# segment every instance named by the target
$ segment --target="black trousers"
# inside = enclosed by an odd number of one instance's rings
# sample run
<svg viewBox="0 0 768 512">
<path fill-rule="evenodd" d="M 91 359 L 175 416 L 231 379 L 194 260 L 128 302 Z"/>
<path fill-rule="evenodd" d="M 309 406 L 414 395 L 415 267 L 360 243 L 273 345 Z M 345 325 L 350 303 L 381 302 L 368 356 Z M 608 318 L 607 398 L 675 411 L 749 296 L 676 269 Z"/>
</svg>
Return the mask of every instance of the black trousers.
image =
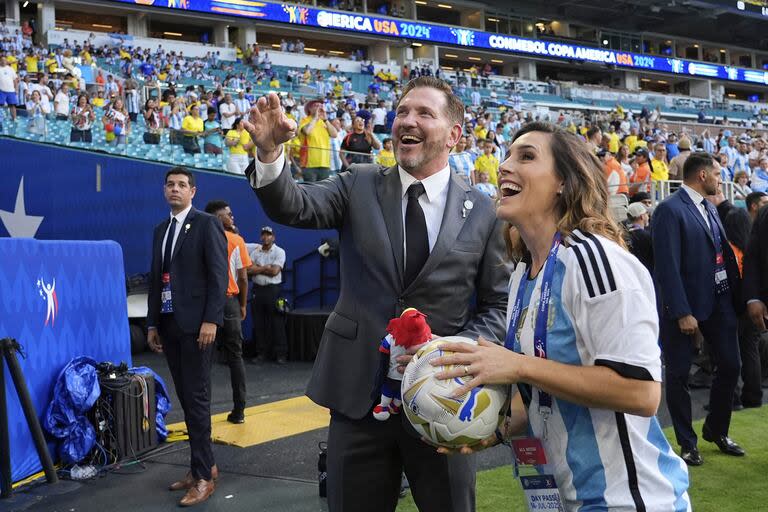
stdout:
<svg viewBox="0 0 768 512">
<path fill-rule="evenodd" d="M 186 333 L 181 329 L 172 314 L 163 314 L 157 330 L 162 340 L 163 348 L 173 379 L 177 395 L 183 410 L 189 438 L 191 452 L 190 467 L 194 479 L 211 480 L 211 468 L 215 463 L 212 449 L 210 407 L 210 379 L 213 344 L 202 350 L 198 346 L 197 333 L 192 334 Z"/>
<path fill-rule="evenodd" d="M 245 368 L 242 353 L 242 340 L 240 304 L 237 296 L 228 296 L 224 307 L 224 321 L 222 327 L 218 332 L 218 344 L 225 357 L 228 367 L 229 365 L 234 409 L 241 410 L 245 408 L 246 400 L 246 381 Z"/>
<path fill-rule="evenodd" d="M 760 338 L 760 333 L 758 329 L 751 321 L 748 315 L 745 314 L 740 317 L 738 322 L 739 330 L 739 346 L 742 363 L 741 372 L 741 377 L 743 382 L 743 386 L 741 390 L 740 399 L 742 404 L 753 405 L 762 403 L 763 394 L 761 385 L 762 381 L 761 364 L 759 348 Z"/>
<path fill-rule="evenodd" d="M 414 500 L 420 512 L 471 512 L 475 510 L 476 459 L 474 455 L 442 455 L 419 439 L 402 414 L 393 416 L 387 421 L 376 421 L 370 414 L 358 421 L 332 412 L 328 439 L 327 478 L 329 512 L 391 512 L 396 509 L 403 469 L 407 477 Z"/>
<path fill-rule="evenodd" d="M 258 354 L 267 357 L 287 357 L 287 340 L 284 315 L 277 310 L 276 302 L 281 292 L 281 284 L 259 286 L 261 285 L 253 285 L 252 305 L 254 337 Z"/>
<path fill-rule="evenodd" d="M 715 309 L 708 319 L 697 322 L 702 334 L 708 345 L 711 359 L 715 368 L 709 399 L 709 411 L 705 423 L 715 435 L 727 435 L 731 417 L 734 393 L 738 380 L 741 365 L 737 337 L 737 319 L 732 307 L 730 293 L 719 297 Z M 697 436 L 692 427 L 691 399 L 688 384 L 689 372 L 694 354 L 693 337 L 682 334 L 679 329 L 677 319 L 664 318 L 661 322 L 661 338 L 666 370 L 666 397 L 678 444 L 685 450 L 697 447 Z"/>
</svg>

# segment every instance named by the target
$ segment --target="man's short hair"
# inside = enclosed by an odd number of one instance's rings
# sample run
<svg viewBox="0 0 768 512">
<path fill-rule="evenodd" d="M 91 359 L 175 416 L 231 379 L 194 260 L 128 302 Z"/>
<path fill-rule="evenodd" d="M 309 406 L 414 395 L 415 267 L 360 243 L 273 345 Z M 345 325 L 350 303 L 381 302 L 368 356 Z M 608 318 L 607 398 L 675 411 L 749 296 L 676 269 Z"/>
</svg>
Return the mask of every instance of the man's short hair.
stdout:
<svg viewBox="0 0 768 512">
<path fill-rule="evenodd" d="M 586 135 L 586 139 L 591 140 L 594 136 L 594 135 L 600 132 L 601 132 L 600 128 L 596 126 L 592 126 L 587 130 Z"/>
<path fill-rule="evenodd" d="M 177 166 L 172 168 L 166 173 L 164 182 L 167 182 L 169 175 L 183 175 L 187 176 L 189 183 L 190 187 L 195 187 L 195 179 L 194 174 L 183 166 Z"/>
<path fill-rule="evenodd" d="M 441 79 L 429 76 L 422 76 L 412 80 L 407 83 L 395 108 L 397 111 L 397 106 L 406 96 L 412 90 L 419 87 L 427 87 L 435 89 L 443 93 L 446 100 L 446 109 L 448 116 L 452 123 L 463 125 L 464 117 L 464 105 L 460 98 L 454 94 L 450 85 Z"/>
<path fill-rule="evenodd" d="M 683 169 L 683 178 L 686 180 L 694 176 L 702 170 L 708 167 L 714 167 L 715 161 L 713 157 L 709 153 L 703 152 L 697 152 L 690 155 L 685 161 Z"/>
<path fill-rule="evenodd" d="M 211 214 L 215 214 L 219 211 L 229 207 L 229 205 L 226 201 L 220 200 L 212 200 L 207 203 L 205 207 L 205 212 Z"/>
<path fill-rule="evenodd" d="M 745 199 L 746 207 L 748 211 L 751 209 L 754 204 L 759 204 L 762 197 L 768 196 L 765 192 L 761 192 L 753 192 L 747 195 Z"/>
</svg>

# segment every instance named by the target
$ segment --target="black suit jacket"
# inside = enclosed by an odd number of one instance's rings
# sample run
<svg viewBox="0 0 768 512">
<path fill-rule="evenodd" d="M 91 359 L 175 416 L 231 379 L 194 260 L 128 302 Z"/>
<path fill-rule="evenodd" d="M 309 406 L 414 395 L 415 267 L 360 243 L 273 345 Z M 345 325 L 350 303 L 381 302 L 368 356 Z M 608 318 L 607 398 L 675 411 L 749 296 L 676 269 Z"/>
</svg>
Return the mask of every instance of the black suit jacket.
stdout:
<svg viewBox="0 0 768 512">
<path fill-rule="evenodd" d="M 768 304 L 768 208 L 762 207 L 753 225 L 749 241 L 743 260 L 743 269 L 744 277 L 743 282 L 744 300 L 759 299 Z"/>
<path fill-rule="evenodd" d="M 192 334 L 198 333 L 203 322 L 209 322 L 221 326 L 228 282 L 227 255 L 227 244 L 222 225 L 218 219 L 193 207 L 188 214 L 180 230 L 173 252 L 170 268 L 172 297 L 174 317 L 183 331 Z M 161 311 L 162 267 L 162 249 L 163 239 L 170 222 L 169 217 L 157 226 L 154 231 L 148 303 L 147 325 L 157 327 L 159 323 Z"/>
<path fill-rule="evenodd" d="M 646 267 L 652 276 L 654 272 L 654 260 L 651 234 L 649 230 L 633 226 L 628 228 L 628 236 L 630 252 Z"/>
</svg>

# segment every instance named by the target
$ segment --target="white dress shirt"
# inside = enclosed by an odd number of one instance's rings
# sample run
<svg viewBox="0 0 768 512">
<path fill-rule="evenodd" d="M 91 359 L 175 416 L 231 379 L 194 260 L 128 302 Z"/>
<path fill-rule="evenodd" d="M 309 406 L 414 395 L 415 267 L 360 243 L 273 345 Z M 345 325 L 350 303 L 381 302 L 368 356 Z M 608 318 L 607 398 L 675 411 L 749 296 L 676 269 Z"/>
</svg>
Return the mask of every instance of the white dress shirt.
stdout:
<svg viewBox="0 0 768 512">
<path fill-rule="evenodd" d="M 681 188 L 687 193 L 697 208 L 704 219 L 705 223 L 711 230 L 709 216 L 704 205 L 702 203 L 704 197 L 696 191 L 686 184 L 682 184 Z"/>
<path fill-rule="evenodd" d="M 418 198 L 424 214 L 427 227 L 428 238 L 430 253 L 434 247 L 441 227 L 451 175 L 450 168 L 447 164 L 442 170 L 421 181 L 425 188 L 425 193 Z M 258 157 L 254 159 L 255 171 L 251 174 L 250 183 L 253 188 L 261 188 L 274 182 L 282 172 L 285 160 L 284 154 L 281 149 L 281 155 L 272 163 L 266 164 L 259 161 Z M 398 165 L 398 170 L 402 188 L 402 202 L 404 253 L 405 255 L 405 218 L 407 203 L 407 188 L 417 180 Z"/>
<path fill-rule="evenodd" d="M 438 172 L 421 181 L 426 191 L 419 198 L 419 203 L 424 213 L 427 229 L 429 248 L 431 253 L 436 242 L 440 229 L 447 199 L 447 195 L 451 174 L 450 167 L 446 166 Z M 402 207 L 404 242 L 404 257 L 408 253 L 405 244 L 405 218 L 408 199 L 407 194 L 408 188 L 418 180 L 398 165 L 398 170 L 402 188 Z"/>
<path fill-rule="evenodd" d="M 175 248 L 176 243 L 182 226 L 188 214 L 192 207 L 191 203 L 187 208 L 175 215 L 171 214 L 170 218 L 176 218 L 176 228 L 173 234 L 173 238 L 171 250 L 172 255 Z M 165 249 L 167 238 L 169 234 L 171 224 L 169 221 L 169 225 L 163 238 L 161 246 L 161 262 L 164 261 L 165 255 Z"/>
</svg>

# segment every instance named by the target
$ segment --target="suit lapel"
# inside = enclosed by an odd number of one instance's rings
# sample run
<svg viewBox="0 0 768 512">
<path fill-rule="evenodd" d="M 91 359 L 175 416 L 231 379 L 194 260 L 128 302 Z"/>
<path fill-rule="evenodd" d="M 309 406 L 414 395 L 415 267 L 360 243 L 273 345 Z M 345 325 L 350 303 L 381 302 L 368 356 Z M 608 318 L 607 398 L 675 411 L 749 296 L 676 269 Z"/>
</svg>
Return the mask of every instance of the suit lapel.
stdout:
<svg viewBox="0 0 768 512">
<path fill-rule="evenodd" d="M 179 251 L 183 243 L 187 236 L 187 232 L 190 231 L 185 227 L 189 225 L 189 229 L 192 229 L 192 225 L 194 218 L 196 215 L 196 211 L 194 207 L 192 207 L 186 217 L 184 221 L 183 225 L 179 226 L 180 231 L 174 247 L 171 262 L 175 258 Z"/>
<path fill-rule="evenodd" d="M 680 189 L 677 193 L 680 194 L 680 198 L 687 207 L 693 216 L 702 227 L 706 233 L 709 239 L 714 247 L 714 241 L 711 230 L 703 218 L 700 211 L 694 203 L 688 194 L 684 189 Z"/>
<path fill-rule="evenodd" d="M 395 166 L 384 171 L 379 177 L 377 183 L 377 195 L 389 237 L 400 285 L 402 286 L 404 273 L 403 250 L 404 243 L 402 201 L 402 188 L 397 167 Z"/>
<path fill-rule="evenodd" d="M 435 245 L 421 271 L 408 288 L 406 292 L 419 284 L 423 278 L 434 270 L 452 248 L 467 218 L 462 214 L 464 201 L 468 199 L 469 187 L 455 173 L 451 172 L 447 199 L 439 233 Z M 466 211 L 467 216 L 471 214 L 471 209 Z"/>
</svg>

